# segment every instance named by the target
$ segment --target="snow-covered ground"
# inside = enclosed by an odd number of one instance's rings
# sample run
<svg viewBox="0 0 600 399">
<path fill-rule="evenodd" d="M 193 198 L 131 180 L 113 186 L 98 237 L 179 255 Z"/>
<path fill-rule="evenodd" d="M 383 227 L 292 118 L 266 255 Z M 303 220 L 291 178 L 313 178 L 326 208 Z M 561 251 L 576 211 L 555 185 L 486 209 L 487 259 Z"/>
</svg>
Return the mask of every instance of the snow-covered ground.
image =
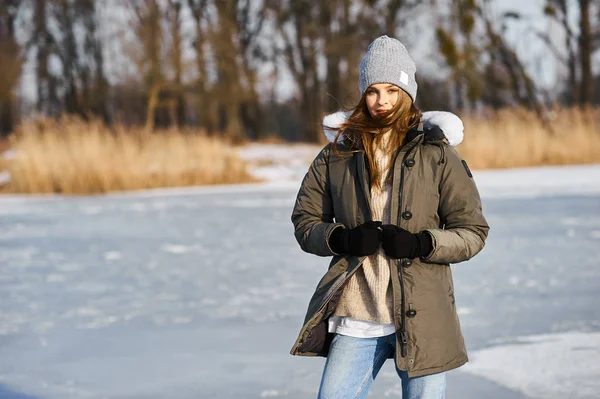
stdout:
<svg viewBox="0 0 600 399">
<path fill-rule="evenodd" d="M 0 186 L 1 186 L 10 182 L 11 177 L 9 172 L 5 170 L 3 170 L 0 166 Z M 8 160 L 14 158 L 16 155 L 15 151 L 11 150 L 7 150 L 1 153 L 0 154 L 0 162 L 3 158 L 4 159 Z"/>
<path fill-rule="evenodd" d="M 255 173 L 268 179 L 265 184 L 159 190 L 88 197 L 26 196 L 0 196 L 0 397 L 16 399 L 93 398 L 315 398 L 324 359 L 304 358 L 289 356 L 312 292 L 329 260 L 303 253 L 294 240 L 290 215 L 298 185 L 312 157 L 319 151 L 316 147 L 251 146 L 243 150 L 243 156 L 254 159 Z M 492 227 L 485 251 L 471 261 L 453 266 L 457 302 L 471 360 L 465 367 L 448 374 L 448 398 L 598 398 L 600 388 L 600 286 L 600 165 L 474 172 L 484 200 L 484 211 Z M 371 397 L 400 397 L 400 384 L 389 360 L 373 385 Z"/>
</svg>

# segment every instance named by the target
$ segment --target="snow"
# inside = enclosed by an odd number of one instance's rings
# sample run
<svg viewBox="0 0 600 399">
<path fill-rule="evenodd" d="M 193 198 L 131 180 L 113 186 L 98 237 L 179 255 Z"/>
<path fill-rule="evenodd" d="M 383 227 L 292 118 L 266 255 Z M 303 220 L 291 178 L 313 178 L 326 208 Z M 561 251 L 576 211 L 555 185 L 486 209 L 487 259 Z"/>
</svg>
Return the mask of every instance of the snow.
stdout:
<svg viewBox="0 0 600 399">
<path fill-rule="evenodd" d="M 482 197 L 491 198 L 522 198 L 551 195 L 581 194 L 579 195 L 600 194 L 600 163 L 590 165 L 576 165 L 505 169 L 480 171 L 474 170 L 473 173 Z M 239 149 L 238 154 L 252 164 L 252 173 L 266 181 L 266 187 L 279 186 L 291 183 L 297 187 L 305 173 L 308 165 L 320 151 L 322 147 L 313 145 L 306 145 L 290 146 L 282 144 L 278 145 L 253 145 Z"/>
<path fill-rule="evenodd" d="M 10 172 L 6 171 L 0 170 L 0 186 L 1 186 L 10 182 L 11 178 Z M 15 150 L 9 149 L 0 154 L 0 158 L 6 159 L 8 160 L 16 158 L 17 154 Z"/>
<path fill-rule="evenodd" d="M 17 157 L 17 153 L 16 151 L 12 149 L 7 149 L 9 150 L 5 150 L 0 157 L 9 160 L 14 159 Z"/>
<path fill-rule="evenodd" d="M 287 145 L 283 144 L 252 144 L 238 149 L 238 154 L 251 164 L 250 170 L 253 175 L 268 182 L 283 182 L 293 180 L 300 180 L 306 172 L 306 168 L 323 147 L 306 144 Z"/>
<path fill-rule="evenodd" d="M 506 345 L 500 345 L 477 351 L 471 355 L 471 361 L 462 370 L 490 379 L 508 387 L 517 389 L 534 398 L 565 397 L 598 398 L 600 367 L 600 333 L 567 332 L 569 333 L 551 334 L 517 337 L 514 342 Z"/>
<path fill-rule="evenodd" d="M 232 398 L 281 397 L 298 399 L 315 397 L 324 359 L 289 356 L 314 287 L 327 267 L 328 260 L 301 252 L 294 238 L 290 215 L 300 180 L 320 147 L 259 146 L 244 150 L 255 162 L 255 170 L 270 169 L 270 180 L 262 184 L 153 190 L 84 197 L 10 195 L 0 199 L 0 397 L 49 399 L 60 398 Z M 456 301 L 471 360 L 467 366 L 448 374 L 448 399 L 552 397 L 588 398 L 600 389 L 598 359 L 600 327 L 598 249 L 600 234 L 600 165 L 473 172 L 484 201 L 484 211 L 492 227 L 485 250 L 471 261 L 453 266 Z M 391 362 L 387 362 L 371 389 L 372 397 L 399 397 L 400 385 Z"/>
<path fill-rule="evenodd" d="M 530 168 L 520 168 L 501 170 L 475 171 L 473 173 L 479 189 L 483 197 L 492 198 L 522 198 L 552 195 L 600 195 L 600 164 L 590 165 L 551 166 Z"/>
<path fill-rule="evenodd" d="M 10 173 L 6 171 L 0 171 L 0 185 L 6 184 L 10 182 L 11 178 Z"/>
</svg>

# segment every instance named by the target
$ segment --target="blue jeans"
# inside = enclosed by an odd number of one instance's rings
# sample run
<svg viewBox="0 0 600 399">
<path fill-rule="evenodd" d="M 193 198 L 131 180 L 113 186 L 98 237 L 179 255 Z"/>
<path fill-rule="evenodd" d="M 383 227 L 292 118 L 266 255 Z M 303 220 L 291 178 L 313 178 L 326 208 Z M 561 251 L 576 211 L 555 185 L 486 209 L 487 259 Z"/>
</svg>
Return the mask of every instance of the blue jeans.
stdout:
<svg viewBox="0 0 600 399">
<path fill-rule="evenodd" d="M 396 340 L 394 334 L 382 337 L 370 338 L 358 338 L 336 334 L 332 341 L 330 351 L 327 358 L 319 390 L 318 399 L 366 398 L 369 390 L 376 376 L 391 352 L 395 353 Z M 409 378 L 406 371 L 395 369 L 402 381 L 402 399 L 443 399 L 445 395 L 446 382 L 445 373 L 440 373 L 418 377 Z"/>
</svg>

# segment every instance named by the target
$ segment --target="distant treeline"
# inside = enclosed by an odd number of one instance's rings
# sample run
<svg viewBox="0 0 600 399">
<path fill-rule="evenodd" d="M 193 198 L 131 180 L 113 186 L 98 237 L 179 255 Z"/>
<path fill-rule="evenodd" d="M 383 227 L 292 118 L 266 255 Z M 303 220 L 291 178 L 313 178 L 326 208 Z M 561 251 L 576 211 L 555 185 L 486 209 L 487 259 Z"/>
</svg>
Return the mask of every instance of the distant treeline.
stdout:
<svg viewBox="0 0 600 399">
<path fill-rule="evenodd" d="M 560 73 L 554 88 L 542 90 L 505 37 L 507 24 L 531 24 L 518 10 L 497 14 L 496 0 L 183 0 L 0 0 L 0 134 L 9 134 L 20 121 L 32 115 L 58 116 L 65 114 L 147 127 L 197 127 L 211 134 L 224 134 L 235 140 L 258 139 L 275 136 L 293 140 L 318 141 L 320 117 L 326 112 L 357 103 L 358 64 L 370 41 L 381 34 L 393 35 L 404 41 L 412 54 L 421 37 L 434 37 L 426 51 L 432 64 L 440 66 L 440 73 L 430 76 L 418 72 L 419 93 L 417 101 L 420 108 L 471 111 L 518 106 L 531 109 L 543 119 L 547 105 L 557 102 L 570 106 L 600 104 L 600 76 L 593 76 L 592 59 L 600 47 L 600 0 L 545 0 L 543 11 L 549 30 L 536 32 L 532 26 L 528 40 L 535 40 L 547 50 L 544 61 L 559 65 Z M 295 95 L 282 101 L 278 99 L 276 86 L 280 81 L 293 86 Z M 34 105 L 18 95 L 31 88 L 36 92 Z M 31 73 L 25 73 L 25 65 L 32 65 Z"/>
</svg>

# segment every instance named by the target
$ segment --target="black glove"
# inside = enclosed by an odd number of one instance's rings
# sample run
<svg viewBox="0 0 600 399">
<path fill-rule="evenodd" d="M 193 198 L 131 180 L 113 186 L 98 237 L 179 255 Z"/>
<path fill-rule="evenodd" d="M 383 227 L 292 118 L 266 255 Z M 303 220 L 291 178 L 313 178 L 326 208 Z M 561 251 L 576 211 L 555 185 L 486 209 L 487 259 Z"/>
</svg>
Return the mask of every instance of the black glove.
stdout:
<svg viewBox="0 0 600 399">
<path fill-rule="evenodd" d="M 432 251 L 433 247 L 431 236 L 425 232 L 414 234 L 398 226 L 389 224 L 382 226 L 381 240 L 383 249 L 388 256 L 392 258 L 406 258 L 413 259 L 419 257 L 426 257 Z"/>
<path fill-rule="evenodd" d="M 356 256 L 365 256 L 374 254 L 380 246 L 380 235 L 382 222 L 378 221 L 370 221 L 351 229 L 340 227 L 335 228 L 329 237 L 329 245 L 332 250 L 339 254 L 348 254 Z"/>
</svg>

